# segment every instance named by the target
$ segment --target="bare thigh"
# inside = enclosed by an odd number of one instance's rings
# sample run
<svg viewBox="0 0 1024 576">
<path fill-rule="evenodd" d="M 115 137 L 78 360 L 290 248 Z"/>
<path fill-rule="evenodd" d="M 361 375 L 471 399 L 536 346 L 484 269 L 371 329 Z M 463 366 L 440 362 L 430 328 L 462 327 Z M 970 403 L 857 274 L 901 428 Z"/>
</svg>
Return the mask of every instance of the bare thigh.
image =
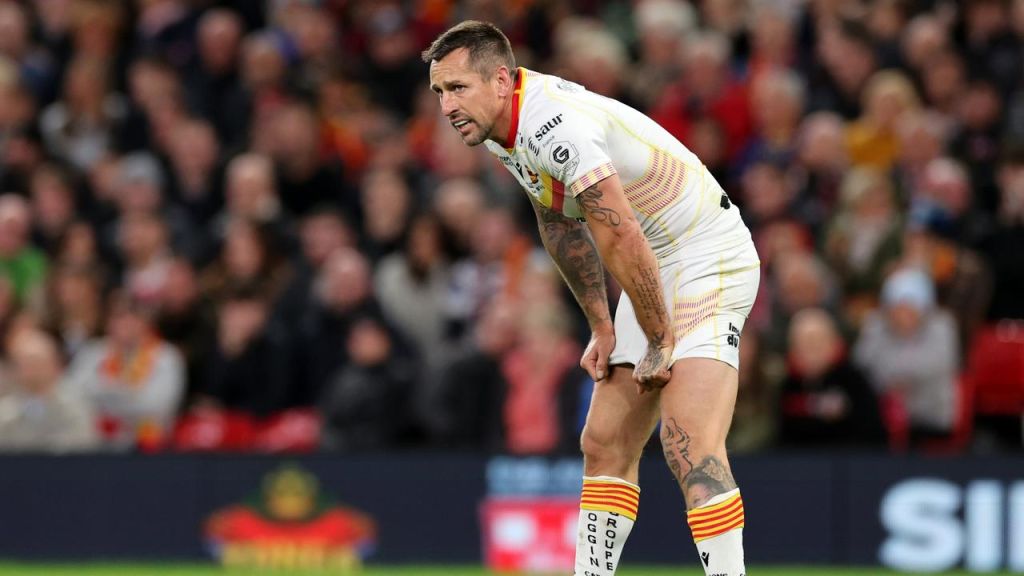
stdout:
<svg viewBox="0 0 1024 576">
<path fill-rule="evenodd" d="M 614 476 L 637 484 L 638 478 L 638 463 L 643 449 L 650 437 L 658 417 L 658 403 L 660 394 L 656 392 L 640 395 L 632 375 L 633 367 L 628 365 L 617 365 L 612 367 L 610 377 L 596 383 L 581 441 L 584 458 L 585 476 Z"/>
<path fill-rule="evenodd" d="M 733 415 L 738 385 L 737 371 L 723 362 L 708 358 L 682 358 L 673 365 L 671 381 L 661 392 L 661 440 L 667 462 L 679 484 L 689 509 L 701 506 L 714 496 L 736 488 L 725 450 L 725 441 Z"/>
</svg>

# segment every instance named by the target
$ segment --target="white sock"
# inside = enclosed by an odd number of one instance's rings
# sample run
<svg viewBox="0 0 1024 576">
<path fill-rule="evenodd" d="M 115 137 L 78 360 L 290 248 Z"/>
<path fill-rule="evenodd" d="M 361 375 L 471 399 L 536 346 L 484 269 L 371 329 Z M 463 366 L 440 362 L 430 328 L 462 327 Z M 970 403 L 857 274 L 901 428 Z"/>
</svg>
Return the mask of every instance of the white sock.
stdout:
<svg viewBox="0 0 1024 576">
<path fill-rule="evenodd" d="M 701 507 L 688 511 L 688 522 L 697 547 L 701 562 L 707 576 L 745 576 L 745 571 L 742 535 L 745 519 L 742 499 L 738 488 L 716 496 Z"/>
<path fill-rule="evenodd" d="M 596 477 L 584 477 L 581 498 L 575 565 L 575 576 L 614 576 L 622 550 L 636 519 L 640 488 L 634 484 L 614 477 L 600 476 Z"/>
</svg>

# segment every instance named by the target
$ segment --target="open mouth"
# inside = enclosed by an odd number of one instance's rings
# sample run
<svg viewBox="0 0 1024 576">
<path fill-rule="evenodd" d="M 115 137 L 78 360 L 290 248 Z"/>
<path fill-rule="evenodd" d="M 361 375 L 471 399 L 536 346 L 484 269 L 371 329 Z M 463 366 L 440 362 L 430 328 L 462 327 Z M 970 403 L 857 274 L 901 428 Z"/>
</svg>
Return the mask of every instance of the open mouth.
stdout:
<svg viewBox="0 0 1024 576">
<path fill-rule="evenodd" d="M 460 120 L 455 122 L 452 122 L 452 126 L 461 133 L 464 132 L 464 128 L 468 127 L 471 122 L 470 120 Z"/>
</svg>

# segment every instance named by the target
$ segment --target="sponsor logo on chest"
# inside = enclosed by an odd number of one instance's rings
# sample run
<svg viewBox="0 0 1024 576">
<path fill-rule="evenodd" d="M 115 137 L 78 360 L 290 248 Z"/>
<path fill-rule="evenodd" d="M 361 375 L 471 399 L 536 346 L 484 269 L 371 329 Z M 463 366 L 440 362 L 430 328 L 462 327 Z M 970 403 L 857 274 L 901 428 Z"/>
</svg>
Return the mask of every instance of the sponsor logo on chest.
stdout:
<svg viewBox="0 0 1024 576">
<path fill-rule="evenodd" d="M 559 114 L 546 122 L 534 133 L 534 137 L 536 140 L 540 140 L 553 129 L 562 123 L 562 114 Z"/>
</svg>

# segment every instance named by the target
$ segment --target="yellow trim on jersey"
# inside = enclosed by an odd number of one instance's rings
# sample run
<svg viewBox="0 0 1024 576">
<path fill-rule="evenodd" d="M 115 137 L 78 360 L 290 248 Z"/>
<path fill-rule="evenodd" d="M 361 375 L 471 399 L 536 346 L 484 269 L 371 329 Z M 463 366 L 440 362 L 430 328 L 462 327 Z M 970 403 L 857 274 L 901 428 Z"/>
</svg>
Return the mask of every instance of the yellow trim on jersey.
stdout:
<svg viewBox="0 0 1024 576">
<path fill-rule="evenodd" d="M 548 208 L 552 207 L 553 190 L 552 181 L 552 177 L 542 170 L 539 172 L 543 187 L 543 192 L 540 200 L 543 205 Z"/>
</svg>

